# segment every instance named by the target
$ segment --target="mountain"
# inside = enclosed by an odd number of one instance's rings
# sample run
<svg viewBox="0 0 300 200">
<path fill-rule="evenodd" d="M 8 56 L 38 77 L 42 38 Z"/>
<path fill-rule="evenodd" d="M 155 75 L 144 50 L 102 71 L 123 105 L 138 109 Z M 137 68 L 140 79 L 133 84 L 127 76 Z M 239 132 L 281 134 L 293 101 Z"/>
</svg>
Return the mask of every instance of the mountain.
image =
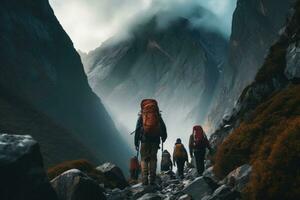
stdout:
<svg viewBox="0 0 300 200">
<path fill-rule="evenodd" d="M 181 137 L 183 133 L 189 133 L 194 123 L 200 123 L 205 117 L 215 90 L 216 83 L 220 75 L 221 65 L 225 59 L 227 46 L 227 42 L 219 32 L 202 27 L 195 27 L 189 19 L 184 17 L 178 17 L 170 21 L 166 27 L 160 27 L 161 19 L 167 13 L 159 13 L 148 20 L 138 24 L 132 28 L 130 37 L 119 41 L 115 38 L 111 38 L 95 50 L 83 57 L 90 85 L 96 93 L 103 99 L 104 103 L 122 125 L 130 124 L 133 128 L 139 109 L 139 103 L 144 98 L 154 98 L 158 100 L 164 118 L 172 138 L 168 141 L 175 141 L 176 137 Z"/>
<path fill-rule="evenodd" d="M 300 187 L 299 170 L 300 150 L 299 146 L 300 142 L 300 97 L 299 93 L 300 89 L 300 59 L 299 55 L 300 49 L 299 45 L 300 39 L 300 1 L 297 1 L 294 8 L 290 10 L 287 20 L 286 26 L 282 29 L 280 37 L 272 46 L 262 66 L 259 70 L 253 82 L 244 89 L 239 99 L 234 112 L 228 119 L 225 124 L 221 127 L 211 136 L 210 140 L 214 147 L 218 149 L 215 158 L 215 164 L 214 171 L 219 177 L 223 177 L 233 169 L 240 165 L 248 163 L 253 166 L 253 171 L 248 185 L 244 192 L 244 199 L 298 199 L 300 195 L 299 191 Z"/>
<path fill-rule="evenodd" d="M 293 5 L 294 0 L 283 1 L 279 0 L 269 0 L 265 1 L 259 0 L 238 0 L 236 8 L 233 15 L 232 30 L 229 45 L 228 59 L 224 66 L 224 72 L 220 78 L 220 81 L 217 87 L 219 90 L 214 98 L 207 122 L 207 123 L 211 125 L 213 131 L 221 123 L 223 118 L 225 119 L 231 114 L 240 94 L 242 93 L 243 89 L 253 81 L 258 71 L 262 65 L 270 47 L 278 38 L 281 29 L 284 25 L 289 12 L 289 8 Z"/>
<path fill-rule="evenodd" d="M 48 164 L 53 164 L 58 161 L 77 158 L 89 156 L 94 161 L 99 162 L 109 159 L 125 167 L 130 153 L 110 117 L 99 99 L 90 88 L 79 56 L 73 46 L 72 42 L 59 23 L 50 6 L 48 0 L 27 1 L 17 0 L 3 0 L 0 4 L 0 44 L 0 61 L 1 115 L 2 119 L 0 129 L 11 133 L 26 134 L 34 134 L 40 143 L 44 154 L 49 157 Z M 64 147 L 69 153 L 63 152 Z M 75 156 L 70 156 L 72 151 Z M 62 152 L 58 153 L 59 148 Z"/>
</svg>

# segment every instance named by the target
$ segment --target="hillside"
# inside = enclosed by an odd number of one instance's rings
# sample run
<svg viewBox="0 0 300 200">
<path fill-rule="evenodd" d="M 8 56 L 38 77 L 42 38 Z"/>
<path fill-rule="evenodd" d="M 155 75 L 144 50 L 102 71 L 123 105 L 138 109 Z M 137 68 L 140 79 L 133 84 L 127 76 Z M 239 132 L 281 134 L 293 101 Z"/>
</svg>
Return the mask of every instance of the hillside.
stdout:
<svg viewBox="0 0 300 200">
<path fill-rule="evenodd" d="M 253 82 L 258 71 L 263 64 L 269 49 L 279 37 L 279 33 L 286 22 L 286 18 L 289 14 L 289 10 L 292 6 L 295 0 L 281 1 L 283 0 L 268 0 L 264 1 L 260 0 L 238 0 L 236 8 L 233 15 L 232 30 L 229 45 L 228 59 L 224 65 L 224 72 L 220 78 L 220 81 L 217 87 L 219 90 L 213 100 L 212 107 L 207 120 L 207 123 L 211 125 L 213 131 L 223 121 L 221 120 L 231 115 L 233 109 L 237 102 L 240 95 L 246 86 Z"/>
<path fill-rule="evenodd" d="M 259 71 L 253 83 L 245 89 L 239 99 L 237 106 L 236 111 L 227 122 L 227 124 L 219 129 L 212 135 L 211 140 L 218 149 L 215 159 L 215 164 L 214 171 L 220 177 L 224 176 L 233 169 L 245 163 L 250 163 L 253 167 L 253 172 L 247 188 L 244 192 L 245 199 L 297 199 L 300 195 L 299 169 L 300 151 L 299 147 L 300 141 L 300 98 L 299 93 L 300 89 L 299 82 L 300 75 L 299 56 L 300 2 L 297 2 L 295 8 L 291 10 L 291 14 L 288 19 L 288 22 L 277 42 L 272 46 L 268 55 L 262 67 Z M 228 125 L 231 129 L 227 129 Z"/>
<path fill-rule="evenodd" d="M 0 74 L 1 98 L 6 100 L 1 102 L 5 104 L 0 112 L 3 118 L 9 111 L 8 107 L 19 108 L 19 103 L 10 102 L 6 101 L 8 92 L 14 98 L 27 105 L 39 115 L 49 117 L 49 130 L 43 133 L 46 120 L 31 122 L 33 123 L 24 125 L 24 130 L 16 129 L 18 121 L 18 115 L 5 120 L 6 122 L 0 127 L 0 131 L 4 130 L 8 130 L 12 133 L 16 132 L 26 134 L 32 134 L 27 132 L 26 129 L 36 128 L 35 132 L 36 138 L 45 141 L 55 136 L 57 137 L 57 144 L 50 142 L 44 149 L 55 149 L 57 145 L 61 145 L 60 140 L 65 140 L 65 135 L 63 131 L 61 134 L 56 133 L 56 126 L 61 127 L 69 133 L 70 139 L 69 143 L 73 143 L 75 137 L 74 144 L 80 142 L 93 159 L 95 161 L 100 162 L 113 157 L 115 162 L 122 166 L 127 166 L 127 159 L 130 153 L 115 127 L 113 122 L 99 99 L 92 91 L 88 84 L 80 58 L 73 46 L 72 42 L 57 20 L 47 0 L 29 1 L 13 0 L 11 1 L 5 0 L 0 2 L 0 32 L 1 36 L 0 41 Z M 21 118 L 32 119 L 31 113 L 26 113 L 22 109 L 14 111 L 23 113 Z M 64 157 L 63 154 L 56 154 L 51 163 L 55 160 L 70 159 L 69 156 Z M 78 144 L 78 148 L 72 147 L 75 156 L 76 151 L 83 152 Z M 115 149 L 115 151 L 107 152 L 108 147 Z M 85 154 L 79 154 L 82 158 Z"/>
</svg>

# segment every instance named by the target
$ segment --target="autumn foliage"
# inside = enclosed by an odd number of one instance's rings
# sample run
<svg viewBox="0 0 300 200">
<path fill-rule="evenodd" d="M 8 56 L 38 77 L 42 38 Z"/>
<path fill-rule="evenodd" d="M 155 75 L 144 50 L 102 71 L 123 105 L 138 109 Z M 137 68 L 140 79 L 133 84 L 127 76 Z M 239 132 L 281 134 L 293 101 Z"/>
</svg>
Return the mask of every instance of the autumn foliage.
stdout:
<svg viewBox="0 0 300 200">
<path fill-rule="evenodd" d="M 300 85 L 291 85 L 274 95 L 267 101 L 258 106 L 252 114 L 250 118 L 242 122 L 239 128 L 235 129 L 222 144 L 219 148 L 215 158 L 215 163 L 214 171 L 219 177 L 223 177 L 232 170 L 241 165 L 247 163 L 251 163 L 253 167 L 253 172 L 248 186 L 245 191 L 244 196 L 245 199 L 293 199 L 300 196 L 300 132 Z"/>
</svg>

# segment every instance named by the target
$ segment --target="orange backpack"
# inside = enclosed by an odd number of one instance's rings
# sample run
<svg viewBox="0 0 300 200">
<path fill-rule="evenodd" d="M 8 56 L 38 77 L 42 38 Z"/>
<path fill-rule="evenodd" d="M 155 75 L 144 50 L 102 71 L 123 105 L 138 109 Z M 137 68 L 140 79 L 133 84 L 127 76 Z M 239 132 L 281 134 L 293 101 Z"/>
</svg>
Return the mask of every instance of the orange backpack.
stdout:
<svg viewBox="0 0 300 200">
<path fill-rule="evenodd" d="M 143 126 L 143 130 L 145 135 L 158 136 L 160 135 L 160 117 L 158 105 L 156 100 L 152 99 L 144 99 L 141 103 L 141 111 Z"/>
<path fill-rule="evenodd" d="M 184 148 L 183 144 L 176 144 L 174 150 L 174 155 L 173 155 L 176 159 L 181 158 L 186 158 L 187 156 L 187 154 Z"/>
</svg>

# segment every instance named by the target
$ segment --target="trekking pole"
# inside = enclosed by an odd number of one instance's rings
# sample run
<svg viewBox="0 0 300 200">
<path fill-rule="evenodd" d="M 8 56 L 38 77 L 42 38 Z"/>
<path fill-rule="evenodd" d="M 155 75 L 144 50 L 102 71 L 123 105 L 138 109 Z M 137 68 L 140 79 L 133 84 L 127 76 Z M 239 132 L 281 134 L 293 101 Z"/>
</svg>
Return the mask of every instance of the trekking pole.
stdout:
<svg viewBox="0 0 300 200">
<path fill-rule="evenodd" d="M 137 160 L 139 158 L 139 154 L 140 144 L 140 142 L 137 150 Z"/>
<path fill-rule="evenodd" d="M 163 140 L 162 142 L 162 151 L 161 149 L 163 155 Z"/>
<path fill-rule="evenodd" d="M 130 135 L 134 134 L 137 130 L 141 128 L 142 126 L 138 127 L 137 129 L 130 133 Z"/>
</svg>

